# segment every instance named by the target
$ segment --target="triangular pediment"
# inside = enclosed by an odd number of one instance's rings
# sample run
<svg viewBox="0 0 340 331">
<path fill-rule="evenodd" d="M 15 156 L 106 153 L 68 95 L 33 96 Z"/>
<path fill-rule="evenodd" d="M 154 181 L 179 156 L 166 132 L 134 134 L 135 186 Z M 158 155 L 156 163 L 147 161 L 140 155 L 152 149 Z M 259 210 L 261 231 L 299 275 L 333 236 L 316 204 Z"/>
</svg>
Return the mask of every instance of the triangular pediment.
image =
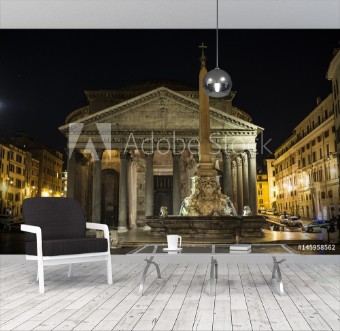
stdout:
<svg viewBox="0 0 340 331">
<path fill-rule="evenodd" d="M 173 91 L 165 87 L 161 87 L 116 105 L 82 118 L 75 122 L 84 123 L 84 131 L 91 131 L 96 130 L 97 123 L 110 123 L 112 131 L 171 131 L 175 130 L 188 131 L 194 131 L 199 129 L 199 102 L 196 100 Z M 212 131 L 258 131 L 260 128 L 253 124 L 221 111 L 210 106 L 210 118 Z M 69 124 L 60 127 L 61 131 L 66 134 Z"/>
</svg>

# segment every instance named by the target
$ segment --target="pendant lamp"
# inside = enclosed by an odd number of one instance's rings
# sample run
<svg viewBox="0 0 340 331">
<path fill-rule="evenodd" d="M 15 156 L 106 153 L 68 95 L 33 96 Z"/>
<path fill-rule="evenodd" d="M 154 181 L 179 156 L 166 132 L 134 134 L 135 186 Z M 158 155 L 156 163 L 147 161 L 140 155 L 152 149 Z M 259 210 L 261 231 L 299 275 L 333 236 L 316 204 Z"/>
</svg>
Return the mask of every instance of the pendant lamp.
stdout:
<svg viewBox="0 0 340 331">
<path fill-rule="evenodd" d="M 206 94 L 211 97 L 220 98 L 227 96 L 231 92 L 232 83 L 231 78 L 227 72 L 223 70 L 218 67 L 218 0 L 217 1 L 217 17 L 216 40 L 216 68 L 208 72 L 203 81 L 203 88 Z"/>
</svg>

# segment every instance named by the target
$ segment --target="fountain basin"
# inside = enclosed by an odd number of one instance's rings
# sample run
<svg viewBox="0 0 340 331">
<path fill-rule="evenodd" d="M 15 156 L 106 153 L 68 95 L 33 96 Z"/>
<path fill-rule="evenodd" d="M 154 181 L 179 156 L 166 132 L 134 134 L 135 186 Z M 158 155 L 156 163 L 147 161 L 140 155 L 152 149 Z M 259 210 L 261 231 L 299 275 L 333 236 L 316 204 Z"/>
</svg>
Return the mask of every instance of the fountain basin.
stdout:
<svg viewBox="0 0 340 331">
<path fill-rule="evenodd" d="M 231 239 L 237 242 L 239 237 L 254 237 L 261 238 L 265 236 L 263 230 L 267 223 L 267 222 L 264 216 L 184 216 L 170 215 L 166 217 L 146 217 L 146 224 L 151 227 L 150 235 L 158 235 L 177 234 L 185 238 L 219 239 Z"/>
</svg>

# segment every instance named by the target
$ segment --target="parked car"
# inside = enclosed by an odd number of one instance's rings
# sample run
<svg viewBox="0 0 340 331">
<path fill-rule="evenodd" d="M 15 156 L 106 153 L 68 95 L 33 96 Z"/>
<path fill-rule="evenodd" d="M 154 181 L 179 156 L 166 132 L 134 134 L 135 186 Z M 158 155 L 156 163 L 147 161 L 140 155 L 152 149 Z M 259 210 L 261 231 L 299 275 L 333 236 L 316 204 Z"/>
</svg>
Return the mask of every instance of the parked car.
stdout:
<svg viewBox="0 0 340 331">
<path fill-rule="evenodd" d="M 268 215 L 274 215 L 274 211 L 272 210 L 267 210 L 266 213 Z"/>
<path fill-rule="evenodd" d="M 298 216 L 289 216 L 288 219 L 288 226 L 295 227 L 302 227 L 302 225 L 303 225 L 301 221 L 300 221 Z"/>
<path fill-rule="evenodd" d="M 302 231 L 311 232 L 320 232 L 321 230 L 321 226 L 327 226 L 328 230 L 330 227 L 330 226 L 329 222 L 326 222 L 314 221 L 306 225 L 302 226 Z"/>
</svg>

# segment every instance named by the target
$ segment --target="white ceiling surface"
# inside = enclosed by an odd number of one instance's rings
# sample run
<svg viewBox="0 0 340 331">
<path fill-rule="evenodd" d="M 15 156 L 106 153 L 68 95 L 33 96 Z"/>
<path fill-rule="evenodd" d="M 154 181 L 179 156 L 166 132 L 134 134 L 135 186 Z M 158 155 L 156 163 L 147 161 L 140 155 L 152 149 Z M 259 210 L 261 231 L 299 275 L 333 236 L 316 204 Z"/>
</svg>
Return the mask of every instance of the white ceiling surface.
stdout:
<svg viewBox="0 0 340 331">
<path fill-rule="evenodd" d="M 216 27 L 216 1 L 212 0 L 0 0 L 0 28 L 110 28 L 114 29 L 119 28 L 141 29 L 154 28 L 203 29 Z M 219 0 L 219 28 L 225 28 L 340 28 L 340 0 Z"/>
</svg>

